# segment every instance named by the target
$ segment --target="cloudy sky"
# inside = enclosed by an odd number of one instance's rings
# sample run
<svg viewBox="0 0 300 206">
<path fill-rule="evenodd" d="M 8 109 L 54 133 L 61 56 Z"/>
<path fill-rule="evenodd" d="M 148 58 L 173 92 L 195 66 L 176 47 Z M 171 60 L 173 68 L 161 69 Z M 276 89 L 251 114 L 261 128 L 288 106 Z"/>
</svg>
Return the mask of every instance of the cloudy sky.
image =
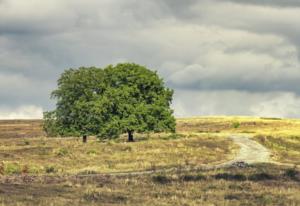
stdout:
<svg viewBox="0 0 300 206">
<path fill-rule="evenodd" d="M 56 80 L 65 69 L 83 66 L 95 66 L 102 67 L 120 62 L 136 62 L 158 71 L 164 78 L 167 85 L 175 90 L 173 105 L 176 116 L 215 115 L 247 115 L 289 117 L 300 117 L 300 0 L 294 0 L 42 0 L 0 0 L 0 119 L 15 118 L 40 118 L 43 111 L 53 109 L 55 104 L 49 98 L 49 94 L 56 86 Z"/>
</svg>

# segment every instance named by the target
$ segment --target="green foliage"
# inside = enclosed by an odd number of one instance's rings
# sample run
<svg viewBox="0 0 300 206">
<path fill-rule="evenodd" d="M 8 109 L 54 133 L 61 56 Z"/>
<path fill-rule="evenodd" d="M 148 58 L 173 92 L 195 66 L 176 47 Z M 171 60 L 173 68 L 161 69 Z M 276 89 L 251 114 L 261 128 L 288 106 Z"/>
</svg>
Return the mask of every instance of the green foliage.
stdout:
<svg viewBox="0 0 300 206">
<path fill-rule="evenodd" d="M 11 175 L 12 174 L 20 174 L 22 170 L 21 166 L 17 163 L 8 163 L 4 164 L 4 170 L 5 174 Z"/>
<path fill-rule="evenodd" d="M 114 66 L 110 65 L 103 69 L 93 67 L 89 68 L 69 69 L 63 73 L 58 81 L 58 88 L 52 93 L 52 97 L 57 100 L 57 107 L 55 111 L 44 113 L 44 128 L 49 136 L 55 136 L 59 135 L 64 136 L 96 135 L 101 138 L 117 138 L 121 133 L 146 132 L 150 131 L 159 132 L 166 131 L 171 132 L 175 132 L 175 119 L 173 116 L 173 111 L 169 108 L 172 100 L 173 91 L 165 87 L 162 79 L 154 72 L 142 66 L 135 64 L 125 63 Z"/>
<path fill-rule="evenodd" d="M 24 140 L 24 144 L 26 145 L 30 145 L 30 142 L 28 140 Z"/>
<path fill-rule="evenodd" d="M 57 136 L 59 133 L 59 126 L 57 121 L 56 120 L 56 115 L 55 111 L 51 111 L 53 112 L 44 112 L 43 117 L 44 115 L 43 128 L 44 130 L 48 136 Z"/>
<path fill-rule="evenodd" d="M 234 122 L 232 125 L 232 127 L 236 129 L 240 127 L 240 123 L 238 122 Z"/>
<path fill-rule="evenodd" d="M 46 166 L 45 168 L 45 172 L 48 173 L 56 173 L 57 172 L 57 168 L 56 170 L 55 166 L 51 165 L 50 166 Z"/>
<path fill-rule="evenodd" d="M 287 169 L 284 174 L 286 176 L 291 178 L 292 179 L 297 179 L 297 176 L 299 173 L 296 168 L 289 168 L 291 169 Z"/>
</svg>

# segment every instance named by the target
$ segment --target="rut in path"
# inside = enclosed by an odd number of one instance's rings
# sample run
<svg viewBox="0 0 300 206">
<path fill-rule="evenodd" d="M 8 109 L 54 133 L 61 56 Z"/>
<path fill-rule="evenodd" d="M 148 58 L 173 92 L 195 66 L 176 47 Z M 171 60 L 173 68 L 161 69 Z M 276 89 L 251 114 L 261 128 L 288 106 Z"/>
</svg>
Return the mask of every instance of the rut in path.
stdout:
<svg viewBox="0 0 300 206">
<path fill-rule="evenodd" d="M 272 162 L 270 158 L 271 154 L 269 150 L 262 145 L 246 136 L 239 136 L 235 135 L 230 137 L 234 142 L 240 146 L 240 148 L 239 152 L 233 161 L 235 162 L 240 161 L 242 161 L 250 164 L 255 163 L 265 163 Z"/>
</svg>

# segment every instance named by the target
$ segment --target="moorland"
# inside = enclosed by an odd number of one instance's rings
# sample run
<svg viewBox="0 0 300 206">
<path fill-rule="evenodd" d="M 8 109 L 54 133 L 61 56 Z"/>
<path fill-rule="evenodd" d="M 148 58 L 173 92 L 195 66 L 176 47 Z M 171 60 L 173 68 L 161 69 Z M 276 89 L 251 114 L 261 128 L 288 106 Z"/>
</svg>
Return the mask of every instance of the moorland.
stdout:
<svg viewBox="0 0 300 206">
<path fill-rule="evenodd" d="M 135 142 L 131 143 L 127 142 L 126 135 L 114 140 L 102 140 L 95 137 L 90 137 L 85 145 L 80 138 L 73 137 L 59 138 L 46 137 L 42 129 L 43 120 L 20 120 L 0 121 L 0 204 L 5 205 L 151 205 L 300 205 L 300 179 L 300 120 L 288 119 L 251 117 L 201 117 L 177 119 L 176 134 L 162 133 L 154 133 L 136 134 Z M 267 153 L 265 158 L 260 158 L 259 148 L 263 148 Z M 249 154 L 239 159 L 244 152 L 249 150 Z M 244 163 L 236 165 L 236 160 Z"/>
</svg>

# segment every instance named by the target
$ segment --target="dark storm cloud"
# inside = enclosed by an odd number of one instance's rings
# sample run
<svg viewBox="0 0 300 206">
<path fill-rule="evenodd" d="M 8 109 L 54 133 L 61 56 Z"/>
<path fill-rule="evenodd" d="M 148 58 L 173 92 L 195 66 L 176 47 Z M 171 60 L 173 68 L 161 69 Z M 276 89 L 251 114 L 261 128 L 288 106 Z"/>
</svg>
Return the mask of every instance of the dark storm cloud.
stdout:
<svg viewBox="0 0 300 206">
<path fill-rule="evenodd" d="M 193 114 L 191 104 L 199 105 L 201 100 L 193 101 L 196 93 L 199 97 L 207 97 L 211 104 L 226 94 L 232 97 L 253 98 L 252 104 L 264 105 L 251 110 L 244 107 L 232 106 L 228 113 L 248 114 L 259 113 L 264 106 L 278 102 L 278 95 L 289 100 L 291 105 L 298 101 L 299 90 L 297 84 L 300 79 L 299 53 L 300 55 L 300 32 L 299 28 L 300 10 L 298 1 L 243 1 L 233 0 L 229 1 L 213 0 L 156 0 L 152 1 L 140 0 L 123 1 L 119 0 L 52 0 L 38 1 L 0 0 L 0 118 L 2 108 L 10 106 L 12 110 L 25 105 L 33 105 L 47 109 L 53 108 L 53 103 L 49 99 L 50 92 L 55 88 L 56 80 L 64 69 L 82 66 L 104 66 L 108 64 L 126 61 L 136 62 L 157 70 L 165 79 L 168 85 L 180 91 L 180 96 L 176 95 L 174 106 L 177 115 Z M 226 108 L 221 109 L 217 106 L 209 108 L 205 107 L 197 111 L 202 114 L 226 113 Z M 263 96 L 268 96 L 272 101 L 267 101 Z M 290 112 L 285 115 L 295 115 Z M 184 100 L 179 98 L 184 95 Z"/>
</svg>

